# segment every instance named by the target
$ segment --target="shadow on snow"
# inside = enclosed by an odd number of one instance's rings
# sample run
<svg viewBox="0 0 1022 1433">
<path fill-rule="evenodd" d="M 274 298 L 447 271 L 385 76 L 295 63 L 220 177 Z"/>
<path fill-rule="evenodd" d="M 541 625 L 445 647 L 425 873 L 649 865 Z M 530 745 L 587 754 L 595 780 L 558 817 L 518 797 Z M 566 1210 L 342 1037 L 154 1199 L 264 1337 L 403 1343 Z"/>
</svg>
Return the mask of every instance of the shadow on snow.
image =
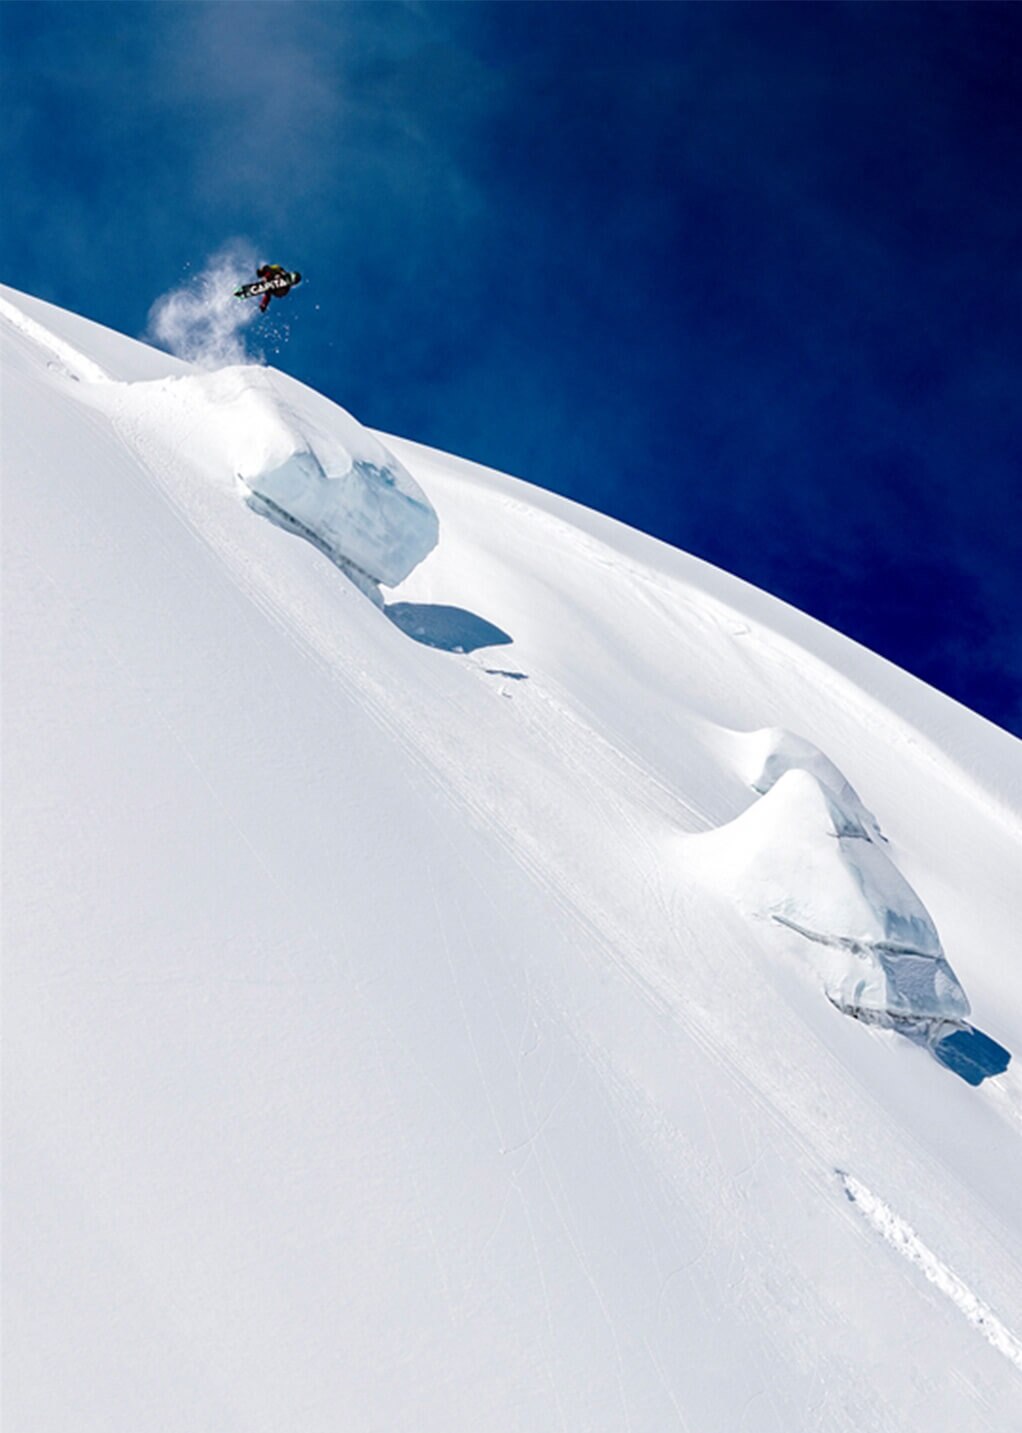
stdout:
<svg viewBox="0 0 1022 1433">
<path fill-rule="evenodd" d="M 1001 1074 L 1007 1069 L 1012 1057 L 1010 1052 L 980 1030 L 969 1026 L 956 1031 L 931 1045 L 932 1054 L 940 1063 L 971 1085 L 978 1086 L 987 1078 L 994 1077 Z"/>
<path fill-rule="evenodd" d="M 446 605 L 398 602 L 386 605 L 384 614 L 408 637 L 427 646 L 451 652 L 468 653 L 481 648 L 511 644 L 512 638 L 499 627 L 464 609 Z"/>
</svg>

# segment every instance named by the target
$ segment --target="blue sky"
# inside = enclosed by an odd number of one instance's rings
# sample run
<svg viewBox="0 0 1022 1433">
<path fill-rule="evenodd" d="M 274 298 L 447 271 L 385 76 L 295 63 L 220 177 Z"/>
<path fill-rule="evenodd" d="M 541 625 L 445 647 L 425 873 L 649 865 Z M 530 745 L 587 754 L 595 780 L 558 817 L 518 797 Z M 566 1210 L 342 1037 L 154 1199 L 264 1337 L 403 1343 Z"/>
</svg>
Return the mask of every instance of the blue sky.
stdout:
<svg viewBox="0 0 1022 1433">
<path fill-rule="evenodd" d="M 5 280 L 129 333 L 142 333 L 151 303 L 228 239 L 246 237 L 266 259 L 302 269 L 308 282 L 287 301 L 287 337 L 274 361 L 338 400 L 366 422 L 491 464 L 609 512 L 781 595 L 1017 733 L 1022 724 L 1022 6 L 363 3 L 91 3 L 2 5 Z"/>
</svg>

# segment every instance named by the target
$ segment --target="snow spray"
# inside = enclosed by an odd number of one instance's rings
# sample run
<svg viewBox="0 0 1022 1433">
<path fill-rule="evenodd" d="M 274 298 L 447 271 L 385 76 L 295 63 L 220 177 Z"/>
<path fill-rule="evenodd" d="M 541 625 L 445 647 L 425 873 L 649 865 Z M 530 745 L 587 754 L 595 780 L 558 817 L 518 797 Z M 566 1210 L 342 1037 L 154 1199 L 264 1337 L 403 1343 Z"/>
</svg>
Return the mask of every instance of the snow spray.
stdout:
<svg viewBox="0 0 1022 1433">
<path fill-rule="evenodd" d="M 262 362 L 263 353 L 250 351 L 246 343 L 246 331 L 257 315 L 257 305 L 235 298 L 234 291 L 243 282 L 253 277 L 258 261 L 255 251 L 245 240 L 234 240 L 225 245 L 209 258 L 200 272 L 158 298 L 150 310 L 146 336 L 179 358 L 209 369 L 230 365 Z"/>
</svg>

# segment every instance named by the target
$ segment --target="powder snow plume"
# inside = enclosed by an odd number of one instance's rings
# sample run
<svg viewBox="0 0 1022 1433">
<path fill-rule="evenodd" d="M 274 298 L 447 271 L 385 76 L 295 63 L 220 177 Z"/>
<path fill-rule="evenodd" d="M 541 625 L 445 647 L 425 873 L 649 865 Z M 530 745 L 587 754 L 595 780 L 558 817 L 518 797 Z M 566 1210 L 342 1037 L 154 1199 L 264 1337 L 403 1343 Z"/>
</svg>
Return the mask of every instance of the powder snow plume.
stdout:
<svg viewBox="0 0 1022 1433">
<path fill-rule="evenodd" d="M 254 277 L 258 261 L 253 247 L 241 240 L 230 242 L 210 257 L 201 271 L 156 300 L 149 313 L 147 337 L 180 358 L 207 368 L 261 361 L 262 354 L 251 352 L 246 345 L 245 331 L 257 315 L 256 305 L 236 299 L 233 292 L 242 283 Z"/>
</svg>

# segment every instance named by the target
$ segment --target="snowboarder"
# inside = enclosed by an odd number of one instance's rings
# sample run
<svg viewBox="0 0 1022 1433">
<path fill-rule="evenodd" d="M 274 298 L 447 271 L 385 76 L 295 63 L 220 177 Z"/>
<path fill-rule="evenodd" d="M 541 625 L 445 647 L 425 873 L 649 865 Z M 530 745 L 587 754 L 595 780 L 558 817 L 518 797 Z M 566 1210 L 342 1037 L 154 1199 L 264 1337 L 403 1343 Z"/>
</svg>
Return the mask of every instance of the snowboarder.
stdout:
<svg viewBox="0 0 1022 1433">
<path fill-rule="evenodd" d="M 245 298 L 263 295 L 259 306 L 261 312 L 266 312 L 272 296 L 283 297 L 301 281 L 301 273 L 288 271 L 278 264 L 264 264 L 257 269 L 258 278 L 255 282 L 242 285 L 235 293 L 236 297 Z"/>
<path fill-rule="evenodd" d="M 294 284 L 300 281 L 300 274 L 287 272 L 282 266 L 275 264 L 264 264 L 257 271 L 257 277 L 266 280 L 285 280 L 284 284 L 278 287 L 275 283 L 274 289 L 265 291 L 259 305 L 260 312 L 266 311 L 273 296 L 281 298 L 287 295 Z"/>
</svg>

